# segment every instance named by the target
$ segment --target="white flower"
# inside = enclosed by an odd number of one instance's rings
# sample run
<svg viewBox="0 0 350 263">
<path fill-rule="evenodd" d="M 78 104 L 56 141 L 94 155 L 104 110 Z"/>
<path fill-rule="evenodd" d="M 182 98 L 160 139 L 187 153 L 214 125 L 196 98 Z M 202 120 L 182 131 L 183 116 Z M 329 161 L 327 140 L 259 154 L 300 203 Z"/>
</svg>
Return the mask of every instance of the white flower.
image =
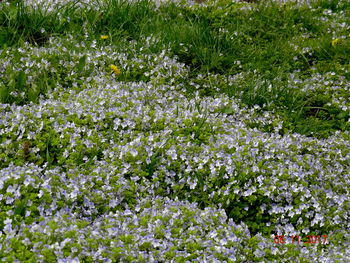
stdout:
<svg viewBox="0 0 350 263">
<path fill-rule="evenodd" d="M 138 151 L 135 149 L 131 149 L 130 152 L 133 157 L 136 157 L 138 155 Z"/>
</svg>

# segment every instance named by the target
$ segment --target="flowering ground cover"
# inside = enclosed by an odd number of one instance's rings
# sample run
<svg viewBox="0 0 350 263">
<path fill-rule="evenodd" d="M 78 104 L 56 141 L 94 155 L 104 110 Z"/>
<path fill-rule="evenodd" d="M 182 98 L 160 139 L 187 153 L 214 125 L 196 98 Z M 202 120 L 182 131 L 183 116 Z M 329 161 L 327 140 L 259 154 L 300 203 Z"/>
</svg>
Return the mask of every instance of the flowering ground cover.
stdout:
<svg viewBox="0 0 350 263">
<path fill-rule="evenodd" d="M 350 4 L 344 0 L 246 2 L 234 1 L 209 1 L 200 4 L 193 2 L 91 0 L 69 1 L 16 1 L 0 2 L 0 260 L 7 262 L 350 262 L 350 221 Z"/>
</svg>

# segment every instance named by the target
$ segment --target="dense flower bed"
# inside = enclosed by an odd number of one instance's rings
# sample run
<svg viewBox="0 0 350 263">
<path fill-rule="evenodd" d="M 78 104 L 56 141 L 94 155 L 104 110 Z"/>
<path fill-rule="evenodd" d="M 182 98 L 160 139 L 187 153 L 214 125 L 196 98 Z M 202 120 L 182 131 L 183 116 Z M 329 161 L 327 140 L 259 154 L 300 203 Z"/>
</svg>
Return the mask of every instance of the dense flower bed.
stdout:
<svg viewBox="0 0 350 263">
<path fill-rule="evenodd" d="M 189 68 L 172 57 L 166 46 L 161 53 L 151 53 L 150 46 L 158 41 L 156 37 L 144 38 L 140 43 L 130 42 L 127 48 L 116 50 L 112 47 L 99 45 L 108 38 L 75 43 L 75 48 L 68 48 L 75 41 L 71 35 L 66 38 L 51 38 L 48 46 L 1 50 L 0 67 L 1 85 L 10 86 L 14 72 L 20 72 L 31 85 L 45 85 L 45 81 L 54 81 L 57 87 L 36 103 L 24 104 L 24 94 L 14 91 L 10 94 L 19 105 L 0 104 L 0 258 L 5 262 L 21 261 L 28 262 L 187 262 L 254 262 L 346 262 L 350 260 L 349 240 L 350 191 L 350 132 L 338 132 L 326 139 L 310 138 L 299 134 L 281 133 L 283 119 L 273 111 L 264 111 L 258 106 L 249 108 L 239 100 L 225 95 L 201 98 L 195 90 L 203 86 L 214 89 L 223 84 L 238 83 L 242 74 L 232 75 L 228 79 L 216 74 L 199 75 L 188 81 Z M 290 75 L 290 86 L 302 85 L 306 92 L 323 92 L 332 98 L 332 103 L 349 111 L 348 82 L 330 72 L 302 80 Z M 275 235 L 293 236 L 328 235 L 326 244 L 296 244 L 286 237 L 286 244 L 275 244 Z M 257 127 L 270 126 L 271 133 L 252 127 L 252 122 Z M 186 92 L 189 87 L 194 90 L 192 98 Z"/>
</svg>

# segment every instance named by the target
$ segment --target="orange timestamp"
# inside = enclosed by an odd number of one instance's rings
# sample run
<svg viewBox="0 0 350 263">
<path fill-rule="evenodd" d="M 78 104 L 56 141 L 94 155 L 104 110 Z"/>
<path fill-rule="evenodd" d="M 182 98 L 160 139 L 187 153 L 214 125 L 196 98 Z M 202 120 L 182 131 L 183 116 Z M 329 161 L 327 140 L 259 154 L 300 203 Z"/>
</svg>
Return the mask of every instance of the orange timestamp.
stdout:
<svg viewBox="0 0 350 263">
<path fill-rule="evenodd" d="M 316 235 L 296 236 L 289 236 L 279 235 L 275 235 L 274 238 L 274 243 L 277 244 L 328 244 L 328 235 L 320 235 L 314 236 Z"/>
</svg>

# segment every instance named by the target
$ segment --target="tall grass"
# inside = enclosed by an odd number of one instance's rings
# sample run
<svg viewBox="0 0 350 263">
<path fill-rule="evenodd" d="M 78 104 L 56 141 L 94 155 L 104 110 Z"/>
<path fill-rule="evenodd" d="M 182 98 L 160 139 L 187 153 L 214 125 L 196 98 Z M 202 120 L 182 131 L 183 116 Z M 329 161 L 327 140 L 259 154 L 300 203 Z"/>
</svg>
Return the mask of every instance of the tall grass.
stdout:
<svg viewBox="0 0 350 263">
<path fill-rule="evenodd" d="M 330 44 L 333 38 L 328 26 L 335 18 L 322 21 L 325 10 L 350 14 L 350 4 L 343 1 L 319 1 L 309 6 L 297 6 L 292 3 L 284 4 L 260 2 L 249 6 L 224 0 L 211 4 L 190 8 L 175 4 L 163 5 L 158 9 L 148 0 L 132 2 L 117 0 L 109 0 L 105 2 L 99 2 L 99 8 L 78 8 L 75 2 L 65 5 L 59 10 L 47 12 L 41 9 L 33 9 L 24 5 L 23 1 L 13 1 L 9 6 L 3 5 L 0 14 L 0 47 L 21 47 L 27 42 L 33 45 L 44 46 L 51 36 L 72 34 L 78 39 L 87 34 L 93 40 L 99 35 L 109 33 L 116 47 L 126 40 L 138 40 L 143 36 L 158 36 L 161 40 L 151 48 L 153 53 L 160 53 L 165 46 L 169 46 L 172 54 L 191 68 L 191 75 L 194 79 L 198 74 L 219 74 L 225 76 L 247 73 L 246 79 L 230 87 L 221 86 L 219 91 L 206 88 L 201 89 L 201 96 L 213 95 L 218 92 L 241 98 L 242 102 L 250 106 L 258 105 L 268 110 L 275 109 L 283 116 L 287 130 L 313 136 L 326 137 L 336 130 L 350 129 L 343 123 L 350 115 L 339 108 L 329 108 L 330 97 L 318 99 L 319 94 L 307 94 L 299 89 L 291 89 L 288 85 L 289 75 L 296 73 L 304 78 L 311 76 L 313 72 L 333 72 L 344 76 L 349 80 L 350 41 L 343 41 L 341 46 L 334 47 Z M 22 73 L 12 73 L 16 88 L 26 93 L 26 83 Z M 30 97 L 32 101 L 49 89 L 43 89 Z M 12 103 L 8 95 L 2 95 L 2 102 Z M 48 80 L 46 84 L 55 86 L 55 81 Z M 344 15 L 342 19 L 349 22 L 349 16 Z"/>
</svg>

